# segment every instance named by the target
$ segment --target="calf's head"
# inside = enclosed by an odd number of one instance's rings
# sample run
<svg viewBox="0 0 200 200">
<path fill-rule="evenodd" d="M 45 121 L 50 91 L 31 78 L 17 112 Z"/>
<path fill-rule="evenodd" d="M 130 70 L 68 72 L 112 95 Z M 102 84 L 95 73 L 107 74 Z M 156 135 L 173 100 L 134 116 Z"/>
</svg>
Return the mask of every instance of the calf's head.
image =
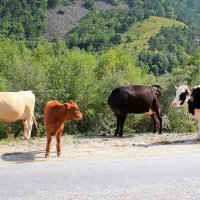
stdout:
<svg viewBox="0 0 200 200">
<path fill-rule="evenodd" d="M 173 108 L 182 107 L 187 107 L 188 105 L 188 101 L 190 98 L 191 91 L 190 90 L 187 86 L 181 85 L 183 86 L 179 86 L 178 89 L 176 86 L 176 94 L 175 98 L 171 104 L 171 105 Z"/>
<path fill-rule="evenodd" d="M 64 104 L 65 110 L 65 118 L 68 122 L 69 119 L 69 121 L 74 120 L 81 120 L 83 116 L 79 109 L 77 105 L 74 101 L 70 100 L 70 101 Z"/>
</svg>

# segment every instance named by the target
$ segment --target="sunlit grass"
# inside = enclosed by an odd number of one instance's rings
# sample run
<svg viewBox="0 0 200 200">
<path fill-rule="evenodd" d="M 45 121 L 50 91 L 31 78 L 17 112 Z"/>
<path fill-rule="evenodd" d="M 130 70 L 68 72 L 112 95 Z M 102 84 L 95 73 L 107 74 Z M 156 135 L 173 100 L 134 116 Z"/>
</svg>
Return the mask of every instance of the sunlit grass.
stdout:
<svg viewBox="0 0 200 200">
<path fill-rule="evenodd" d="M 137 53 L 143 49 L 149 47 L 148 42 L 148 40 L 153 36 L 160 32 L 161 27 L 167 27 L 175 25 L 176 26 L 185 26 L 185 24 L 181 22 L 174 20 L 161 17 L 151 16 L 151 17 L 141 22 L 139 22 L 133 25 L 124 35 L 127 36 L 131 36 L 133 39 L 133 41 L 128 43 L 119 45 L 118 47 L 120 48 L 124 48 L 126 49 L 128 53 Z"/>
</svg>

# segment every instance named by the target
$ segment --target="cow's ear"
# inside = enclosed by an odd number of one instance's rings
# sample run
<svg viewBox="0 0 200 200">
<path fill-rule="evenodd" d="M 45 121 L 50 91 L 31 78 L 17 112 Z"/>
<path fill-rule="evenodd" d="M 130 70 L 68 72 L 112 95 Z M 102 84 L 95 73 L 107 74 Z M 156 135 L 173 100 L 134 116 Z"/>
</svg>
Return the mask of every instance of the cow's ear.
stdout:
<svg viewBox="0 0 200 200">
<path fill-rule="evenodd" d="M 72 99 L 71 101 L 70 99 L 69 104 L 74 105 L 75 103 Z"/>
<path fill-rule="evenodd" d="M 189 89 L 185 91 L 185 95 L 191 95 L 192 93 L 192 89 L 189 88 Z"/>
<path fill-rule="evenodd" d="M 175 90 L 179 89 L 177 88 L 179 87 L 175 86 Z"/>
<path fill-rule="evenodd" d="M 74 101 L 72 100 L 70 100 L 69 103 L 74 104 Z"/>
<path fill-rule="evenodd" d="M 70 108 L 70 104 L 68 103 L 64 103 L 65 108 L 69 109 Z"/>
</svg>

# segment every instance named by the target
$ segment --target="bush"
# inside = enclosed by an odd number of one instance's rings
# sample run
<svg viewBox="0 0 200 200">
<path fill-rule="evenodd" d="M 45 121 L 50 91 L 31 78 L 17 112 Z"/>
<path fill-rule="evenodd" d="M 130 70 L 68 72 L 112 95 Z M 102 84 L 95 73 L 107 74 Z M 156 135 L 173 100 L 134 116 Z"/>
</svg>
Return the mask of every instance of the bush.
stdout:
<svg viewBox="0 0 200 200">
<path fill-rule="evenodd" d="M 92 9 L 94 6 L 94 0 L 86 0 L 84 3 L 85 8 L 90 9 Z"/>
<path fill-rule="evenodd" d="M 111 38 L 111 42 L 115 45 L 120 44 L 124 42 L 124 39 L 123 34 L 118 33 L 116 34 Z"/>
<path fill-rule="evenodd" d="M 57 14 L 61 14 L 62 15 L 66 13 L 62 10 L 59 10 L 58 9 Z"/>
</svg>

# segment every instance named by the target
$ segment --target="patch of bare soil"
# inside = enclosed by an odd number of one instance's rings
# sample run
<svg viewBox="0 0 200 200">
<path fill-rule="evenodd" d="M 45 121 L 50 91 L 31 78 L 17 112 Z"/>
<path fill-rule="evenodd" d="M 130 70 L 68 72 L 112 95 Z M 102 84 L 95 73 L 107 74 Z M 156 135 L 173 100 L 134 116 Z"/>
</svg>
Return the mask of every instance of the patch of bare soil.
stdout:
<svg viewBox="0 0 200 200">
<path fill-rule="evenodd" d="M 57 6 L 57 7 L 53 9 L 49 9 L 47 15 L 47 30 L 43 37 L 49 41 L 50 41 L 54 39 L 64 39 L 65 35 L 83 18 L 88 11 L 87 9 L 83 7 L 83 0 L 77 0 L 75 4 L 72 4 L 68 6 Z"/>
<path fill-rule="evenodd" d="M 84 0 L 78 0 L 74 3 L 67 6 L 57 6 L 56 8 L 50 9 L 48 10 L 47 15 L 47 30 L 45 34 L 44 33 L 44 38 L 49 41 L 51 41 L 55 39 L 64 39 L 67 34 L 76 26 L 89 11 L 88 9 L 87 9 L 83 6 Z M 95 3 L 95 8 L 99 9 L 100 10 L 105 10 L 115 8 L 112 5 L 103 1 L 98 1 L 96 2 Z M 122 5 L 118 6 L 123 8 L 123 6 Z"/>
<path fill-rule="evenodd" d="M 110 156 L 117 155 L 115 156 L 136 155 L 144 155 L 166 153 L 181 152 L 200 151 L 200 141 L 194 140 L 195 135 L 187 134 L 165 134 L 159 135 L 147 134 L 135 135 L 137 136 L 129 137 L 117 138 L 109 136 L 105 137 L 88 137 L 66 136 L 63 137 L 61 146 L 62 148 L 62 157 L 69 158 L 85 157 L 98 156 Z M 2 160 L 9 161 L 24 159 L 36 160 L 44 159 L 45 150 L 46 142 L 46 138 L 37 139 L 14 141 L 9 142 L 1 141 L 0 144 L 0 156 Z M 54 158 L 56 155 L 56 144 L 55 137 L 53 137 L 51 148 L 51 153 L 50 158 Z"/>
<path fill-rule="evenodd" d="M 98 1 L 96 2 L 95 3 L 95 8 L 99 9 L 100 10 L 106 10 L 114 8 L 115 7 L 110 4 L 106 2 L 102 1 Z"/>
</svg>

